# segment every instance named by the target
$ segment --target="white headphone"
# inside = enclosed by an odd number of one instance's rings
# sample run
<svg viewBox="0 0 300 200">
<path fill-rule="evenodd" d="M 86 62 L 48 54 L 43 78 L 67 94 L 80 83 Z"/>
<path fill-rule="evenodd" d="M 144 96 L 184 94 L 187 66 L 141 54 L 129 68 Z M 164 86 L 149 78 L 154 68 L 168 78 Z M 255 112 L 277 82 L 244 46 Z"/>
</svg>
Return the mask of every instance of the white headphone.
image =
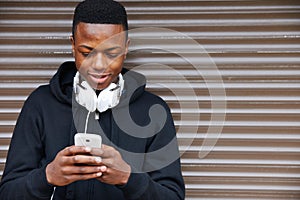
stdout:
<svg viewBox="0 0 300 200">
<path fill-rule="evenodd" d="M 105 111 L 118 105 L 122 93 L 124 88 L 124 81 L 123 77 L 120 72 L 118 79 L 119 77 L 119 80 L 117 84 L 116 83 L 112 83 L 106 88 L 102 90 L 98 96 L 96 94 L 94 89 L 89 85 L 87 81 L 84 80 L 80 82 L 80 74 L 81 73 L 77 72 L 74 78 L 73 87 L 75 95 L 75 98 L 78 103 L 86 108 L 89 112 L 93 112 L 97 109 L 100 113 Z"/>
</svg>

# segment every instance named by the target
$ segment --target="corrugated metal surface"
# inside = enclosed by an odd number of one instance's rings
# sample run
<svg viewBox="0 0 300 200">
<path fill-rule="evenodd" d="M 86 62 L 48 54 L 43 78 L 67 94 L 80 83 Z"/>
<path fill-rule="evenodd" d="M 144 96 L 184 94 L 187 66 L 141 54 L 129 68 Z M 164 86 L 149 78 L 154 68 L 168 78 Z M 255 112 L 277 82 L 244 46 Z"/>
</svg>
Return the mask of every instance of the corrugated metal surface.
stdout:
<svg viewBox="0 0 300 200">
<path fill-rule="evenodd" d="M 187 191 L 187 199 L 286 199 L 293 200 L 300 199 L 300 2 L 295 0 L 227 1 L 173 1 L 169 0 L 157 1 L 128 0 L 123 2 L 128 11 L 130 28 L 161 27 L 177 31 L 187 35 L 203 45 L 215 63 L 225 85 L 220 84 L 217 79 L 213 79 L 216 71 L 195 53 L 194 46 L 183 42 L 168 43 L 166 48 L 164 41 L 182 40 L 178 35 L 167 32 L 159 33 L 161 39 L 149 40 L 150 44 L 138 48 L 133 43 L 132 50 L 136 48 L 141 50 L 131 52 L 125 65 L 130 68 L 150 63 L 154 65 L 138 67 L 138 70 L 146 74 L 149 79 L 148 89 L 162 96 L 171 107 L 177 128 L 182 155 L 182 165 Z M 5 158 L 14 124 L 24 100 L 30 92 L 40 84 L 46 83 L 62 61 L 71 59 L 71 49 L 68 39 L 70 34 L 72 13 L 76 2 L 69 0 L 26 1 L 2 0 L 0 4 L 0 169 L 1 175 L 5 164 Z M 212 133 L 210 140 L 219 139 L 210 153 L 203 158 L 199 157 L 203 141 L 208 139 L 207 133 L 213 115 L 222 116 L 225 109 L 212 107 L 214 103 L 224 103 L 224 96 L 220 93 L 212 98 L 210 92 L 225 88 L 227 108 L 222 134 Z M 195 68 L 189 61 L 202 65 L 201 70 L 205 77 L 195 73 Z M 196 97 L 187 92 L 186 88 L 192 88 Z M 222 120 L 212 125 L 222 128 Z M 176 52 L 181 52 L 186 59 L 182 59 Z M 154 33 L 149 33 L 143 36 L 153 37 Z M 138 33 L 132 32 L 132 37 L 138 37 Z M 181 81 L 182 74 L 188 82 Z M 195 101 L 198 108 L 194 109 Z M 195 128 L 198 134 L 194 134 Z"/>
</svg>

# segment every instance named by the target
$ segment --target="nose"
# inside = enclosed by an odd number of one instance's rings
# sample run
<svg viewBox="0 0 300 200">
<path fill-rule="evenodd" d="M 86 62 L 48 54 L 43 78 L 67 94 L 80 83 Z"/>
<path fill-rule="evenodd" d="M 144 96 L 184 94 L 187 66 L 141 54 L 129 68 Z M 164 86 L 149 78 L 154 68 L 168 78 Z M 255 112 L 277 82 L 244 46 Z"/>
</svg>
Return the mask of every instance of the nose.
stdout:
<svg viewBox="0 0 300 200">
<path fill-rule="evenodd" d="M 106 59 L 102 52 L 98 52 L 94 54 L 92 62 L 92 67 L 93 65 L 94 70 L 100 73 L 105 71 L 108 66 L 107 60 Z"/>
</svg>

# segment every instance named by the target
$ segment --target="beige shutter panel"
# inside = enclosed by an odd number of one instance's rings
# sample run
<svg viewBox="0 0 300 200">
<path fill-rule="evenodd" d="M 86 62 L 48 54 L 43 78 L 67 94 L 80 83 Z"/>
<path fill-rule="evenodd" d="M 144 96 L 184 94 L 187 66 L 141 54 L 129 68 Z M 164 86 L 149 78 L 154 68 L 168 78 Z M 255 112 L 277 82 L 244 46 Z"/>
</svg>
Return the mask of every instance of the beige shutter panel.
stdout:
<svg viewBox="0 0 300 200">
<path fill-rule="evenodd" d="M 158 32 L 147 31 L 142 34 L 145 44 L 134 43 L 134 39 L 142 36 L 132 31 L 133 44 L 125 66 L 143 73 L 148 77 L 148 90 L 161 96 L 170 106 L 178 132 L 183 172 L 186 184 L 186 199 L 222 200 L 249 199 L 273 200 L 277 199 L 293 200 L 300 199 L 300 2 L 295 0 L 271 0 L 249 1 L 245 0 L 183 1 L 157 1 L 127 0 L 122 2 L 128 10 L 130 29 L 156 27 Z M 2 175 L 12 132 L 18 115 L 25 99 L 38 85 L 47 83 L 58 67 L 64 61 L 72 59 L 71 46 L 69 42 L 72 14 L 77 1 L 65 0 L 48 0 L 44 1 L 32 0 L 0 0 L 0 175 Z M 203 46 L 214 63 L 216 68 L 203 57 L 197 55 L 197 48 L 188 41 L 195 41 Z M 201 73 L 196 73 L 195 63 L 201 67 Z M 181 33 L 191 38 L 178 37 L 177 33 Z M 211 150 L 205 157 L 199 158 L 206 153 L 203 149 Z M 226 111 L 226 119 L 223 124 L 222 117 Z M 164 30 L 174 30 L 173 34 Z M 154 35 L 161 36 L 153 40 Z M 206 134 L 211 126 L 211 133 Z M 224 101 L 227 105 L 224 112 Z M 226 92 L 226 100 L 222 91 Z"/>
</svg>

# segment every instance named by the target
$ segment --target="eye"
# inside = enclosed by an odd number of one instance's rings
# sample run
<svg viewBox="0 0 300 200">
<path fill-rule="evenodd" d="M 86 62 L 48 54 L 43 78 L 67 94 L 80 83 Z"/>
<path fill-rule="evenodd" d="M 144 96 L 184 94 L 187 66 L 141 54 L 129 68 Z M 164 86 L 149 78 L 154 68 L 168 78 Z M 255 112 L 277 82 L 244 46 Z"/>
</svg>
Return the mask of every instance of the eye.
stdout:
<svg viewBox="0 0 300 200">
<path fill-rule="evenodd" d="M 119 49 L 112 49 L 114 50 L 109 50 L 105 51 L 105 54 L 108 58 L 113 59 L 118 57 L 122 55 L 123 51 Z"/>
<path fill-rule="evenodd" d="M 81 52 L 81 55 L 85 57 L 89 56 L 90 52 Z"/>
<path fill-rule="evenodd" d="M 90 57 L 96 54 L 94 53 L 96 52 L 92 51 L 90 52 L 81 52 L 81 55 L 84 57 Z"/>
<path fill-rule="evenodd" d="M 121 54 L 117 53 L 106 53 L 106 55 L 110 58 L 115 58 L 119 56 Z"/>
</svg>

